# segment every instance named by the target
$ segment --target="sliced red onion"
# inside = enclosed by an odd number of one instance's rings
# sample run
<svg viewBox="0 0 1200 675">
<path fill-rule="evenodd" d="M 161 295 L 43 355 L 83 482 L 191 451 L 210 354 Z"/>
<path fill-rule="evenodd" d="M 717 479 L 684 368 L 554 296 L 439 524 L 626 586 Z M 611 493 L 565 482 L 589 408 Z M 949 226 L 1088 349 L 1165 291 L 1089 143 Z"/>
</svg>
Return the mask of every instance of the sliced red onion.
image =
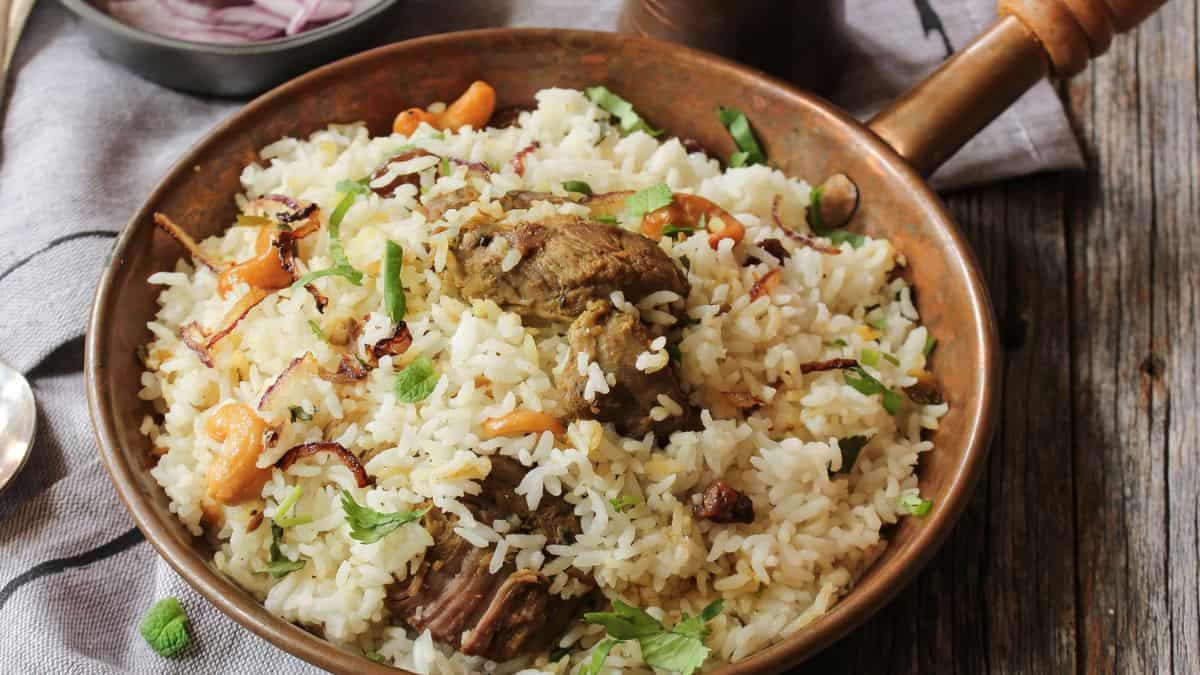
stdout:
<svg viewBox="0 0 1200 675">
<path fill-rule="evenodd" d="M 117 0 L 109 5 L 111 15 L 124 23 L 152 32 L 191 41 L 230 43 L 259 41 L 294 35 L 364 10 L 379 0 L 221 0 L 215 4 L 210 0 Z"/>
</svg>

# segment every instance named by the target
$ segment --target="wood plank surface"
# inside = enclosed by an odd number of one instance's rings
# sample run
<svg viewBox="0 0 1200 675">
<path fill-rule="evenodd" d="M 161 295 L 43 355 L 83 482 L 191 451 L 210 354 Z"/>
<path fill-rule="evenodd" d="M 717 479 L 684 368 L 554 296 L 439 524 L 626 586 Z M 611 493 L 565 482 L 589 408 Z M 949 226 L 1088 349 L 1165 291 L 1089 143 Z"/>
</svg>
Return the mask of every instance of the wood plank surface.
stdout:
<svg viewBox="0 0 1200 675">
<path fill-rule="evenodd" d="M 1173 0 L 1136 33 L 1117 39 L 1110 52 L 1061 90 L 1090 163 L 1087 172 L 1041 175 L 948 196 L 947 202 L 976 248 L 999 316 L 1006 357 L 1002 416 L 984 477 L 965 515 L 941 552 L 911 586 L 873 620 L 804 666 L 799 673 L 1200 673 L 1200 374 L 1200 98 L 1196 92 L 1200 70 L 1200 0 Z"/>
</svg>

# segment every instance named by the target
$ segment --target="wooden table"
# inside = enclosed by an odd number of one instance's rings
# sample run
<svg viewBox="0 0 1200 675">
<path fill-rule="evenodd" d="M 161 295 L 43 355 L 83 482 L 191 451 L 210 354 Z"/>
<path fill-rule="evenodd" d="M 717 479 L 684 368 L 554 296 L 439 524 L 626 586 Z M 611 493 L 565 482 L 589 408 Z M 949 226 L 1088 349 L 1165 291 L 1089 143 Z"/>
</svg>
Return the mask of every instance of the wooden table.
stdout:
<svg viewBox="0 0 1200 675">
<path fill-rule="evenodd" d="M 996 306 L 1005 353 L 1003 404 L 987 468 L 966 513 L 936 559 L 884 612 L 796 672 L 810 673 L 1200 673 L 1200 456 L 1198 449 L 1200 327 L 1200 153 L 1197 79 L 1200 74 L 1200 11 L 1197 0 L 1173 0 L 1134 34 L 1123 37 L 1085 73 L 1060 88 L 1090 163 L 1086 173 L 1040 175 L 949 196 L 947 201 L 978 252 Z"/>
</svg>

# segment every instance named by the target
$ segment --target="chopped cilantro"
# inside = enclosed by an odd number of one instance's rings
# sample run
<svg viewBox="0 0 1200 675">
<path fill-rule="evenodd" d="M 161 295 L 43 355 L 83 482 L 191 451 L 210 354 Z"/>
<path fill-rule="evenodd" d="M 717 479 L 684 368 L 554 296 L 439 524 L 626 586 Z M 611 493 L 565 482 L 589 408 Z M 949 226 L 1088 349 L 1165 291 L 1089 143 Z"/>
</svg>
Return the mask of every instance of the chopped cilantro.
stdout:
<svg viewBox="0 0 1200 675">
<path fill-rule="evenodd" d="M 639 503 L 637 499 L 633 497 L 625 495 L 622 495 L 609 500 L 614 509 L 619 512 L 625 511 Z"/>
<path fill-rule="evenodd" d="M 397 376 L 395 383 L 396 396 L 404 403 L 417 403 L 427 398 L 435 388 L 440 378 L 436 373 L 432 360 L 425 356 L 420 356 L 402 370 Z"/>
<path fill-rule="evenodd" d="M 320 340 L 327 342 L 328 338 L 327 337 L 319 325 L 315 320 L 308 320 L 308 325 L 313 334 Z"/>
<path fill-rule="evenodd" d="M 373 651 L 364 651 L 363 656 L 369 660 L 379 663 L 383 663 L 387 660 L 385 656 L 379 652 Z"/>
<path fill-rule="evenodd" d="M 660 183 L 637 192 L 626 199 L 625 206 L 625 211 L 631 219 L 638 219 L 649 213 L 672 204 L 674 200 L 673 192 L 668 185 Z"/>
<path fill-rule="evenodd" d="M 691 227 L 681 227 L 673 224 L 669 224 L 664 227 L 663 232 L 662 231 L 663 236 L 673 236 L 681 234 L 687 236 L 697 231 L 697 228 Z"/>
<path fill-rule="evenodd" d="M 865 235 L 853 233 L 843 229 L 826 228 L 821 216 L 821 210 L 820 205 L 824 187 L 818 186 L 810 191 L 810 203 L 807 208 L 808 222 L 814 234 L 818 236 L 828 238 L 834 246 L 849 242 L 854 249 L 860 248 L 865 242 Z"/>
<path fill-rule="evenodd" d="M 256 570 L 257 573 L 269 574 L 274 578 L 278 579 L 304 567 L 308 561 L 304 557 L 294 560 L 286 558 L 280 550 L 279 544 L 283 536 L 283 527 L 273 522 L 271 526 L 272 540 L 269 548 L 270 558 L 266 567 Z"/>
<path fill-rule="evenodd" d="M 313 521 L 311 516 L 292 516 L 292 512 L 303 491 L 301 487 L 296 485 L 289 493 L 285 499 L 278 504 L 272 520 L 277 525 L 282 528 L 290 527 L 305 524 Z"/>
<path fill-rule="evenodd" d="M 933 503 L 931 500 L 923 499 L 918 494 L 908 493 L 901 497 L 899 504 L 902 509 L 906 511 L 911 515 L 921 517 L 925 516 L 931 511 Z"/>
<path fill-rule="evenodd" d="M 302 287 L 318 279 L 329 276 L 341 276 L 354 285 L 362 286 L 363 273 L 352 266 L 347 257 L 340 238 L 340 225 L 346 213 L 359 195 L 368 192 L 369 177 L 356 180 L 344 180 L 337 183 L 336 190 L 344 195 L 329 217 L 329 245 L 330 255 L 334 262 L 332 267 L 310 272 L 302 277 L 292 285 L 292 289 Z"/>
<path fill-rule="evenodd" d="M 619 224 L 619 220 L 616 216 L 610 215 L 599 215 L 597 216 L 593 216 L 593 220 L 604 223 L 616 225 Z"/>
<path fill-rule="evenodd" d="M 617 118 L 620 130 L 625 135 L 638 131 L 642 131 L 652 136 L 658 136 L 663 132 L 651 128 L 635 110 L 632 104 L 603 86 L 593 86 L 585 89 L 586 96 L 600 108 Z"/>
<path fill-rule="evenodd" d="M 854 366 L 843 371 L 843 378 L 846 383 L 861 393 L 868 396 L 876 394 L 882 394 L 882 404 L 889 414 L 894 415 L 899 411 L 902 404 L 902 399 L 900 395 L 885 386 L 860 366 Z"/>
<path fill-rule="evenodd" d="M 887 327 L 887 322 L 885 317 L 880 314 L 876 314 L 874 317 L 868 316 L 865 322 L 867 325 L 879 331 L 886 331 Z"/>
<path fill-rule="evenodd" d="M 447 157 L 442 157 L 439 163 L 439 174 L 442 176 L 448 176 L 451 174 L 451 170 L 450 159 Z"/>
<path fill-rule="evenodd" d="M 898 358 L 891 354 L 882 351 L 881 356 L 890 363 L 895 366 L 900 366 L 900 362 Z"/>
<path fill-rule="evenodd" d="M 188 646 L 190 640 L 188 628 L 188 619 L 179 600 L 174 597 L 167 597 L 155 603 L 146 614 L 139 627 L 139 632 L 155 652 L 164 657 L 173 657 Z"/>
<path fill-rule="evenodd" d="M 300 406 L 290 406 L 289 409 L 292 422 L 301 421 L 311 421 L 313 418 L 313 413 L 306 410 Z"/>
<path fill-rule="evenodd" d="M 729 166 L 734 168 L 756 164 L 765 164 L 766 158 L 745 114 L 735 108 L 718 107 L 717 114 L 720 121 L 728 130 L 739 149 L 730 157 Z"/>
<path fill-rule="evenodd" d="M 384 304 L 391 320 L 398 325 L 404 318 L 406 313 L 406 300 L 400 274 L 403 262 L 403 251 L 401 246 L 388 239 L 383 262 L 382 271 L 384 286 Z"/>
<path fill-rule="evenodd" d="M 720 613 L 723 602 L 718 600 L 705 607 L 699 616 L 692 617 L 684 613 L 679 622 L 669 629 L 642 609 L 614 600 L 612 612 L 590 612 L 584 614 L 584 621 L 604 626 L 609 636 L 595 647 L 591 661 L 579 670 L 582 675 L 593 675 L 599 672 L 612 648 L 620 641 L 638 640 L 645 663 L 650 666 L 678 672 L 684 675 L 691 675 L 705 662 L 711 650 L 703 643 L 709 632 L 706 624 Z"/>
<path fill-rule="evenodd" d="M 357 503 L 348 490 L 342 490 L 342 507 L 351 530 L 350 537 L 366 545 L 375 543 L 404 525 L 422 518 L 429 511 L 429 507 L 419 511 L 403 511 L 391 513 L 383 513 Z"/>
<path fill-rule="evenodd" d="M 838 446 L 841 452 L 842 460 L 838 473 L 844 474 L 849 472 L 852 468 L 862 450 L 869 441 L 869 437 L 859 435 L 838 439 Z"/>
<path fill-rule="evenodd" d="M 936 338 L 928 334 L 923 348 L 923 353 L 927 358 L 936 347 L 938 342 Z"/>
<path fill-rule="evenodd" d="M 589 184 L 583 181 L 575 180 L 562 182 L 563 189 L 569 192 L 582 194 L 586 196 L 592 196 L 593 192 Z"/>
<path fill-rule="evenodd" d="M 849 346 L 845 339 L 838 338 L 831 341 L 828 341 L 824 343 L 826 347 L 844 347 Z"/>
<path fill-rule="evenodd" d="M 873 349 L 865 348 L 861 351 L 860 358 L 861 363 L 875 367 L 878 363 L 880 355 L 879 352 Z"/>
</svg>

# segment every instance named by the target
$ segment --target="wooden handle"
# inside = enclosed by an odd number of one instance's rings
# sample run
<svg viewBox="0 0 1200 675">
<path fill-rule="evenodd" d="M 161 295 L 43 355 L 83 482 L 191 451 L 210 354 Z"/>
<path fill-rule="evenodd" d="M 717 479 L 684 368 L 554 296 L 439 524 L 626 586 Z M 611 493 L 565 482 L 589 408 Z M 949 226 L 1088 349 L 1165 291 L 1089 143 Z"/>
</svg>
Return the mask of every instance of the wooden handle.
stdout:
<svg viewBox="0 0 1200 675">
<path fill-rule="evenodd" d="M 1069 77 L 1082 70 L 1089 59 L 1105 52 L 1115 34 L 1130 30 L 1164 4 L 1166 0 L 999 0 L 999 20 L 868 123 L 869 127 L 924 175 L 930 174 L 965 143 L 1047 74 Z"/>
<path fill-rule="evenodd" d="M 1054 74 L 1065 78 L 1081 72 L 1089 59 L 1098 56 L 1106 51 L 1115 33 L 1123 33 L 1134 27 L 1164 4 L 1166 0 L 1000 0 L 998 9 L 1000 16 L 1015 16 L 1036 36 L 1049 56 Z"/>
</svg>

